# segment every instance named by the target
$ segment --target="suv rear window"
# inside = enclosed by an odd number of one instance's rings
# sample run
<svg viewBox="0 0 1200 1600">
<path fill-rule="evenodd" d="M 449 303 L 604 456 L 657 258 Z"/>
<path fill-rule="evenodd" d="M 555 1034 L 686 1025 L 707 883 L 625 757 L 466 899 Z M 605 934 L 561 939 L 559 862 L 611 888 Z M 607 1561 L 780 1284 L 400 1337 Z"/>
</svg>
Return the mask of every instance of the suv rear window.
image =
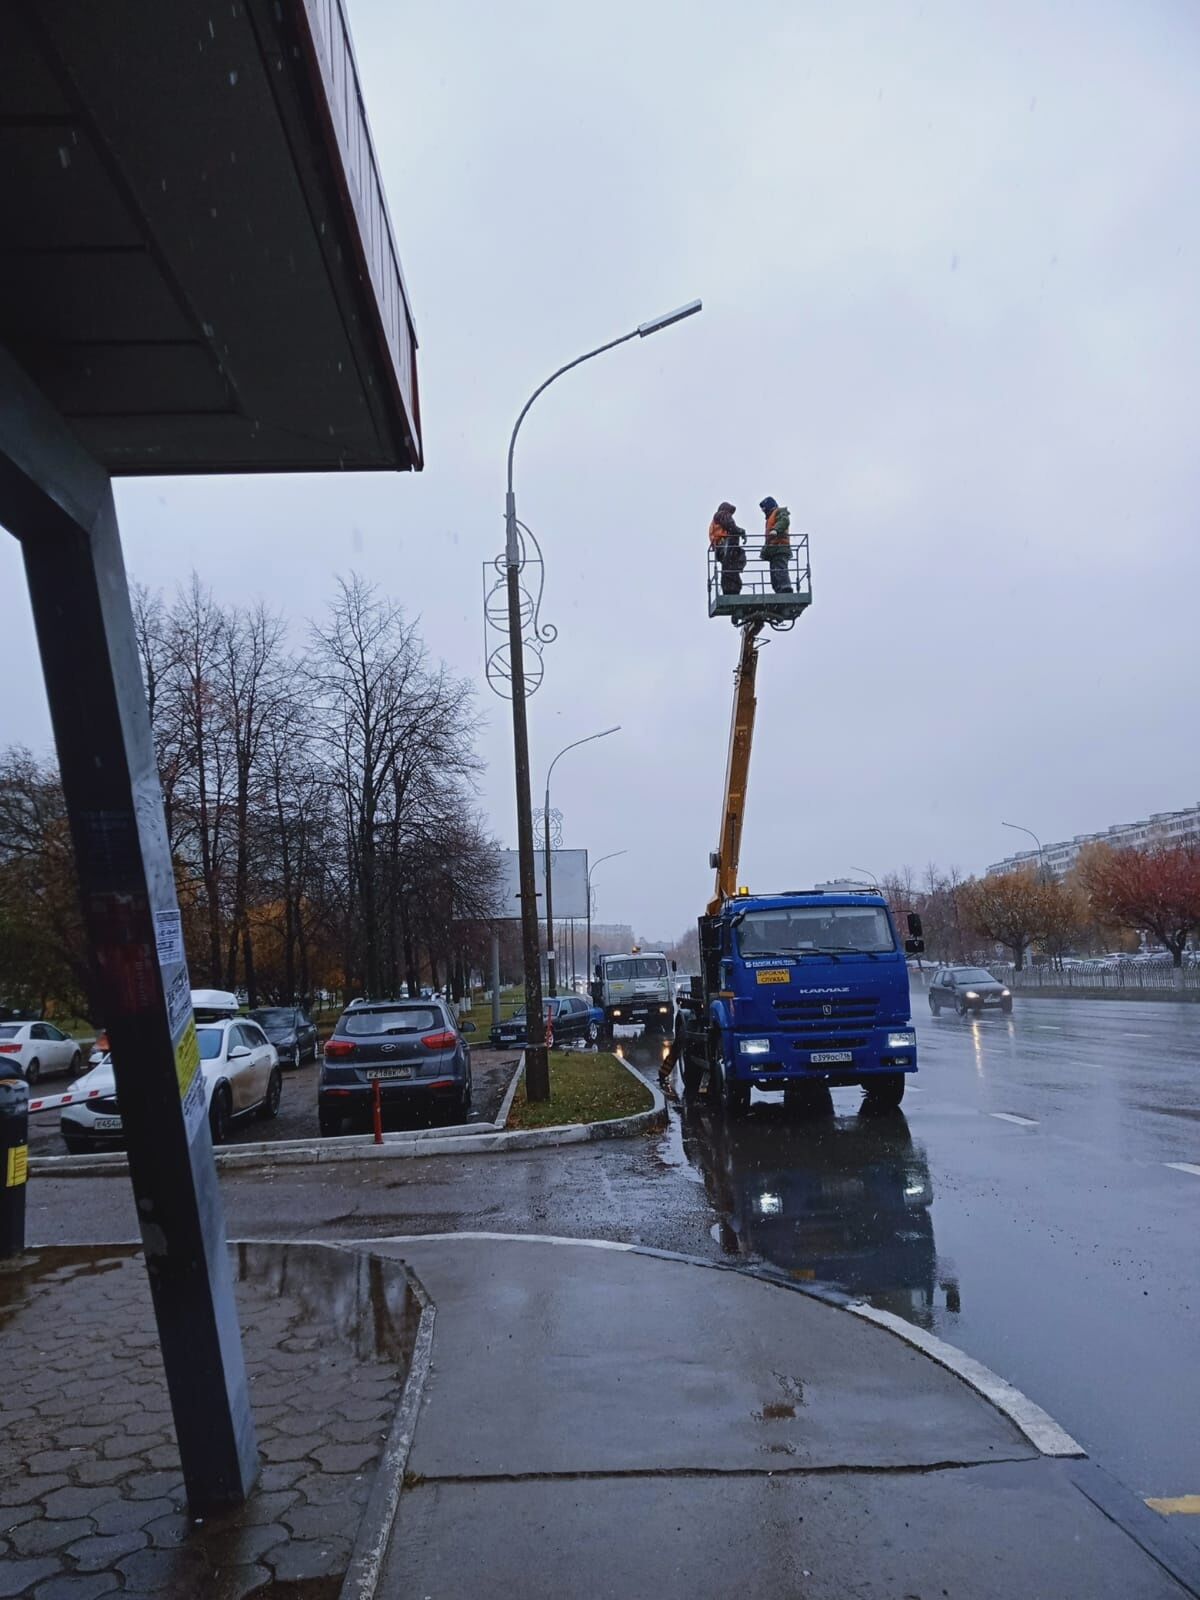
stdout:
<svg viewBox="0 0 1200 1600">
<path fill-rule="evenodd" d="M 371 1011 L 357 1008 L 344 1014 L 338 1026 L 337 1032 L 353 1037 L 362 1037 L 401 1033 L 424 1032 L 443 1027 L 444 1022 L 440 1012 L 427 1008 L 406 1007 L 385 1011 Z"/>
</svg>

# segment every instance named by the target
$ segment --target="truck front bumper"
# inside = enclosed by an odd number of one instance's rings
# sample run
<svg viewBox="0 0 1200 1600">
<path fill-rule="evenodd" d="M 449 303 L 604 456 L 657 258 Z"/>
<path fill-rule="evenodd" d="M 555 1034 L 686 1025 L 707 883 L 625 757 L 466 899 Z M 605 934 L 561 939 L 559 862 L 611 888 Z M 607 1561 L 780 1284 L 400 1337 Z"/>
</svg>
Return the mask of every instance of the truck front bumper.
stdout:
<svg viewBox="0 0 1200 1600">
<path fill-rule="evenodd" d="M 877 1074 L 917 1071 L 916 1037 L 912 1027 L 900 1024 L 872 1029 L 865 1038 L 860 1034 L 844 1041 L 833 1037 L 817 1039 L 791 1033 L 736 1033 L 730 1039 L 728 1064 L 734 1077 L 765 1089 L 789 1081 L 817 1081 L 836 1084 L 855 1084 Z"/>
</svg>

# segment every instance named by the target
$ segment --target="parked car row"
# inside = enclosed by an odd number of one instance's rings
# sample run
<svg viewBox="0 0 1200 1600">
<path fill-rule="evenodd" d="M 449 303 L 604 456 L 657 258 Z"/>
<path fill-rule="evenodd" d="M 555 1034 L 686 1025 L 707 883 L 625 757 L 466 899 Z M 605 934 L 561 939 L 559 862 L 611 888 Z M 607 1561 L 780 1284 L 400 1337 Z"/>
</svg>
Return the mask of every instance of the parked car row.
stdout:
<svg viewBox="0 0 1200 1600">
<path fill-rule="evenodd" d="M 600 1036 L 604 1021 L 603 1009 L 592 1005 L 588 999 L 573 994 L 545 999 L 544 1006 L 547 1025 L 552 1028 L 554 1044 L 580 1041 L 595 1044 Z M 522 1006 L 510 1018 L 491 1029 L 489 1042 L 497 1048 L 521 1047 L 528 1042 L 527 1010 Z"/>
</svg>

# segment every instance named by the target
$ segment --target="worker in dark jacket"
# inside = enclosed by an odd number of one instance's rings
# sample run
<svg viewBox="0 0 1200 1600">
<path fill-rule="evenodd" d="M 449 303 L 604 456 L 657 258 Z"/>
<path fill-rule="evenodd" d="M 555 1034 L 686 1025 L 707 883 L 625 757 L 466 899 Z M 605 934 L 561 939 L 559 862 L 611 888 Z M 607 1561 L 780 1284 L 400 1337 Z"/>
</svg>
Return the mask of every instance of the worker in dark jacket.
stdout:
<svg viewBox="0 0 1200 1600">
<path fill-rule="evenodd" d="M 789 534 L 790 524 L 790 515 L 787 508 L 780 506 L 773 497 L 768 496 L 759 503 L 765 518 L 764 542 L 761 552 L 761 558 L 769 563 L 772 589 L 776 594 L 790 594 L 794 592 L 790 580 L 791 547 Z"/>
<path fill-rule="evenodd" d="M 742 545 L 746 534 L 734 521 L 735 505 L 723 501 L 718 507 L 710 524 L 709 532 L 710 548 L 714 551 L 721 566 L 721 593 L 727 595 L 740 594 L 742 587 L 741 572 L 745 565 L 745 553 Z"/>
</svg>

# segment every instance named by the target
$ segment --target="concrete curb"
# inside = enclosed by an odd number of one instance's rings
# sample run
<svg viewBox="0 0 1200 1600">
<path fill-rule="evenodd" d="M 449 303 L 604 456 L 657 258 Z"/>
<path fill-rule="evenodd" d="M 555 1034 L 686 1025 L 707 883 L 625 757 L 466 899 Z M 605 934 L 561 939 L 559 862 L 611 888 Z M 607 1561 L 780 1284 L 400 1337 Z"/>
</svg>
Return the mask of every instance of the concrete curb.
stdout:
<svg viewBox="0 0 1200 1600">
<path fill-rule="evenodd" d="M 219 1149 L 213 1156 L 218 1171 L 245 1168 L 271 1168 L 368 1160 L 411 1159 L 441 1155 L 465 1155 L 549 1148 L 601 1139 L 636 1137 L 667 1124 L 667 1109 L 664 1094 L 624 1062 L 620 1063 L 652 1097 L 652 1109 L 609 1121 L 526 1130 L 507 1130 L 496 1124 L 471 1124 L 477 1132 L 454 1130 L 416 1130 L 410 1134 L 386 1136 L 383 1144 L 375 1145 L 370 1135 L 349 1138 L 285 1141 Z M 96 1155 L 36 1157 L 28 1162 L 31 1174 L 72 1178 L 124 1175 L 129 1167 L 121 1151 Z M 522 1068 L 518 1068 L 510 1088 L 513 1094 Z M 507 1117 L 511 1098 L 502 1113 Z"/>
<path fill-rule="evenodd" d="M 376 1591 L 404 1486 L 404 1477 L 431 1362 L 436 1309 L 415 1274 L 405 1269 L 421 1308 L 411 1359 L 400 1401 L 380 1460 L 339 1595 L 339 1600 L 371 1600 Z"/>
<path fill-rule="evenodd" d="M 496 1126 L 500 1131 L 506 1128 L 514 1099 L 525 1069 L 525 1054 L 522 1052 L 496 1117 Z"/>
<path fill-rule="evenodd" d="M 893 1333 L 950 1372 L 1007 1418 L 1041 1455 L 1053 1458 L 1086 1458 L 1087 1453 L 1052 1417 L 1015 1386 L 961 1350 L 890 1313 L 851 1299 L 838 1291 L 824 1290 L 797 1282 L 772 1269 L 765 1270 L 750 1264 L 728 1264 L 622 1241 L 486 1231 L 467 1231 L 458 1233 L 405 1235 L 354 1242 L 361 1247 L 470 1240 L 574 1246 L 637 1254 L 716 1271 L 737 1272 L 842 1309 Z"/>
</svg>

